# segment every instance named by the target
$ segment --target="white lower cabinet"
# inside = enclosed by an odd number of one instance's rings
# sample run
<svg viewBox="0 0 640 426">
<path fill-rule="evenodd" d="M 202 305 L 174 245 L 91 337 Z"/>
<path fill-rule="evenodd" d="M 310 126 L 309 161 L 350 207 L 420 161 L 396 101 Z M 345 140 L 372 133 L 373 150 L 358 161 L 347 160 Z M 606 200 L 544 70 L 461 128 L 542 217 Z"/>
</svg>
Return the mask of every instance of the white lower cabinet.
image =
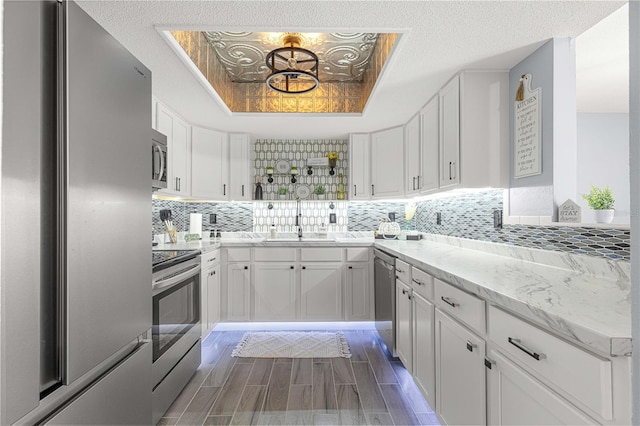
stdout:
<svg viewBox="0 0 640 426">
<path fill-rule="evenodd" d="M 259 262 L 254 264 L 254 275 L 253 286 L 254 298 L 253 319 L 261 321 L 274 320 L 290 320 L 296 316 L 296 272 L 294 264 L 263 263 Z"/>
<path fill-rule="evenodd" d="M 413 369 L 413 363 L 412 338 L 413 334 L 412 325 L 412 306 L 411 295 L 412 291 L 410 286 L 398 279 L 396 281 L 396 352 L 406 369 L 411 373 Z"/>
<path fill-rule="evenodd" d="M 484 361 L 485 353 L 485 341 L 452 318 L 437 309 L 435 313 L 436 364 L 436 411 L 445 423 L 451 425 L 479 425 L 486 424 L 486 381 Z"/>
<path fill-rule="evenodd" d="M 562 424 L 577 425 L 594 424 L 598 423 L 577 409 L 499 352 L 492 349 L 489 353 L 489 357 L 493 362 L 488 374 L 488 420 L 491 425 L 558 425 Z"/>
<path fill-rule="evenodd" d="M 345 297 L 345 319 L 349 321 L 367 321 L 372 319 L 373 311 L 372 307 L 373 293 L 373 289 L 371 275 L 371 264 L 367 262 L 356 263 L 348 264 L 346 268 L 344 285 L 345 289 L 344 295 Z"/>
<path fill-rule="evenodd" d="M 321 263 L 304 263 L 301 268 L 301 294 L 300 319 L 305 320 L 340 320 L 343 318 L 342 299 L 342 263 L 323 262 Z"/>
<path fill-rule="evenodd" d="M 226 305 L 226 321 L 248 321 L 250 318 L 250 311 L 251 307 L 250 300 L 250 284 L 251 280 L 250 269 L 250 265 L 246 263 L 231 263 L 227 265 Z"/>
<path fill-rule="evenodd" d="M 201 321 L 201 337 L 204 339 L 211 331 L 220 319 L 220 285 L 221 281 L 220 268 L 220 250 L 214 251 L 202 254 L 201 259 L 201 291 L 200 295 L 201 305 L 200 313 Z"/>
<path fill-rule="evenodd" d="M 414 291 L 412 295 L 413 331 L 413 376 L 416 384 L 424 395 L 427 402 L 431 408 L 435 408 L 436 404 L 435 389 L 435 380 L 434 315 L 435 308 L 433 303 L 419 295 Z"/>
</svg>

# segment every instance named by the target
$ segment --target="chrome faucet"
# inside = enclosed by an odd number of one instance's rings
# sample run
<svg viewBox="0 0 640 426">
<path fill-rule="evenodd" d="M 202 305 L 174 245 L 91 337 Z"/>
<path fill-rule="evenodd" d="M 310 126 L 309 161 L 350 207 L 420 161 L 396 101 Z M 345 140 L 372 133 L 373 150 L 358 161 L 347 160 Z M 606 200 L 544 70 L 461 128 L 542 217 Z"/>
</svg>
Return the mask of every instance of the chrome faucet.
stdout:
<svg viewBox="0 0 640 426">
<path fill-rule="evenodd" d="M 300 199 L 296 199 L 296 224 L 298 236 L 299 239 L 303 238 L 303 232 L 301 222 L 302 215 L 301 210 L 301 204 Z"/>
</svg>

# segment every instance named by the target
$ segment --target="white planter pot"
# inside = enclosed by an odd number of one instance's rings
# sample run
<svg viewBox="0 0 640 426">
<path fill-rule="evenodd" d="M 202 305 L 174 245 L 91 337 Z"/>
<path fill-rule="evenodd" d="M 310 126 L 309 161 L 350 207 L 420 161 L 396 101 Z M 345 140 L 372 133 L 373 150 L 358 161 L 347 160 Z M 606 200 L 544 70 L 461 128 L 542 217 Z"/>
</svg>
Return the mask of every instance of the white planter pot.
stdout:
<svg viewBox="0 0 640 426">
<path fill-rule="evenodd" d="M 610 223 L 612 222 L 614 218 L 614 214 L 615 210 L 613 209 L 607 209 L 605 210 L 594 210 L 596 223 Z"/>
<path fill-rule="evenodd" d="M 285 200 L 287 199 L 287 195 L 279 195 L 279 199 L 281 200 Z"/>
<path fill-rule="evenodd" d="M 325 198 L 325 194 L 317 194 L 317 199 L 320 200 L 324 200 Z"/>
</svg>

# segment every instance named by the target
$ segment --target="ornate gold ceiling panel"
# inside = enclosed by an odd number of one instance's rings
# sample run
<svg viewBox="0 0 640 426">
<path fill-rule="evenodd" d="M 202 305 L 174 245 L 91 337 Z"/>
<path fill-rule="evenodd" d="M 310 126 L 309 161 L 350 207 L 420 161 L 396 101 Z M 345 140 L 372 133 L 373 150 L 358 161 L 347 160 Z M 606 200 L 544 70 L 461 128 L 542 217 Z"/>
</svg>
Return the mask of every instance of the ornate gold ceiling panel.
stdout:
<svg viewBox="0 0 640 426">
<path fill-rule="evenodd" d="M 283 46 L 285 37 L 291 33 L 195 31 L 171 31 L 172 35 L 230 110 L 234 112 L 350 113 L 361 113 L 393 48 L 398 34 L 381 33 L 295 33 L 301 40 L 301 46 L 315 53 L 319 60 L 319 88 L 313 92 L 297 95 L 277 93 L 267 88 L 265 82 L 270 73 L 265 61 L 266 56 L 270 51 Z"/>
<path fill-rule="evenodd" d="M 319 80 L 325 82 L 361 82 L 372 54 L 378 35 L 374 33 L 337 33 L 319 34 L 299 33 L 301 40 L 301 47 L 313 51 L 319 58 Z M 284 39 L 287 33 L 241 32 L 204 32 L 205 38 L 212 46 L 218 59 L 227 71 L 231 80 L 238 83 L 263 82 L 267 79 L 270 71 L 265 62 L 266 55 L 271 51 L 284 45 Z"/>
</svg>

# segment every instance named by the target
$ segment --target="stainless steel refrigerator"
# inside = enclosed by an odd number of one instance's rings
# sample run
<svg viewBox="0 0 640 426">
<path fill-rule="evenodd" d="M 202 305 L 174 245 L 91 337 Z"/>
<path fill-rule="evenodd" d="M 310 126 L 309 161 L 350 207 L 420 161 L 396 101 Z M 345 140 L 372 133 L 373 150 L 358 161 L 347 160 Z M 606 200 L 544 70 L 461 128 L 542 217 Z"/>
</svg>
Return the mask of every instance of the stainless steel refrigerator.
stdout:
<svg viewBox="0 0 640 426">
<path fill-rule="evenodd" d="M 151 347 L 146 338 L 151 327 L 151 247 L 149 243 L 151 224 L 151 189 L 149 185 L 151 121 L 151 72 L 75 3 L 52 0 L 4 1 L 3 33 L 4 43 L 2 158 L 2 219 L 1 312 L 0 424 L 24 423 L 81 424 L 149 424 L 151 420 Z"/>
</svg>

